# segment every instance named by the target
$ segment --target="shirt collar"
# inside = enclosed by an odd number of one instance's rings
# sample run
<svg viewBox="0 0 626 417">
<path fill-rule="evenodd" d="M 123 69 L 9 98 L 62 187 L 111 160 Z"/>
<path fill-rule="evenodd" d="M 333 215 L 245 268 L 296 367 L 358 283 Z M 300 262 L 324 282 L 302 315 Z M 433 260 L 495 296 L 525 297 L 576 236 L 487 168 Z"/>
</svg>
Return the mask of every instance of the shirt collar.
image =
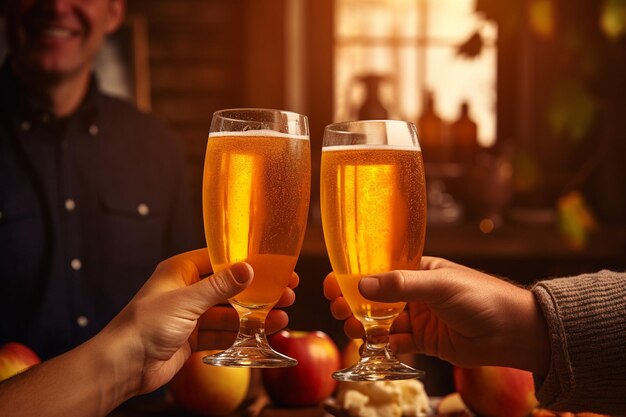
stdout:
<svg viewBox="0 0 626 417">
<path fill-rule="evenodd" d="M 13 114 L 13 116 L 21 119 L 42 120 L 50 113 L 39 102 L 28 95 L 25 87 L 22 81 L 15 73 L 12 68 L 10 61 L 10 57 L 7 57 L 0 69 L 0 108 L 0 113 L 5 114 Z M 91 74 L 90 80 L 86 95 L 74 113 L 68 118 L 76 121 L 83 127 L 88 129 L 92 126 L 98 124 L 100 96 L 98 84 L 95 74 Z"/>
</svg>

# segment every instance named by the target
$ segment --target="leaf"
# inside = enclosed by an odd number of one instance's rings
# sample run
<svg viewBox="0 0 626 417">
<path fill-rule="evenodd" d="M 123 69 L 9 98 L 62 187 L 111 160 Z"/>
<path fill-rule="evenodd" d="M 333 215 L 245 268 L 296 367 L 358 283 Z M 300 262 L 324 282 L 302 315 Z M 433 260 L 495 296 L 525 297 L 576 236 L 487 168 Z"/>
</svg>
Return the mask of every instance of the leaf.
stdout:
<svg viewBox="0 0 626 417">
<path fill-rule="evenodd" d="M 615 40 L 626 34 L 626 0 L 605 0 L 600 17 L 600 27 L 607 37 Z"/>
<path fill-rule="evenodd" d="M 598 225 L 593 214 L 587 205 L 583 195 L 577 191 L 573 191 L 559 198 L 557 204 L 557 208 L 560 230 L 569 245 L 575 249 L 582 249 L 586 244 L 589 233 L 597 229 Z"/>
<path fill-rule="evenodd" d="M 598 106 L 594 98 L 583 83 L 578 80 L 570 78 L 560 81 L 556 86 L 549 104 L 547 114 L 548 122 L 554 134 L 559 136 L 563 135 L 573 141 L 578 142 L 585 138 L 589 132 L 598 110 Z"/>
<path fill-rule="evenodd" d="M 537 35 L 546 38 L 550 38 L 554 35 L 555 25 L 555 12 L 553 0 L 534 0 L 529 3 L 529 21 L 531 30 Z"/>
<path fill-rule="evenodd" d="M 482 48 L 484 44 L 482 37 L 478 31 L 475 31 L 465 42 L 458 46 L 457 53 L 459 55 L 471 59 L 476 58 L 482 52 Z"/>
<path fill-rule="evenodd" d="M 513 182 L 515 189 L 520 192 L 528 192 L 535 188 L 539 183 L 541 176 L 540 168 L 533 155 L 525 151 L 519 150 L 514 152 L 512 159 L 514 177 Z"/>
</svg>

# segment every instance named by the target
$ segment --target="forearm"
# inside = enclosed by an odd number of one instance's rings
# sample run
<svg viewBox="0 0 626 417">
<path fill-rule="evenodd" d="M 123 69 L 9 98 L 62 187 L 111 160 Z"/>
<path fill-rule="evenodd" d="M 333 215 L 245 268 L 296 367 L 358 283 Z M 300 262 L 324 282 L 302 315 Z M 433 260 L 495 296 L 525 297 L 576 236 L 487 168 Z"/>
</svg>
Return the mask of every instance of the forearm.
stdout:
<svg viewBox="0 0 626 417">
<path fill-rule="evenodd" d="M 138 381 L 131 379 L 130 362 L 126 363 L 119 355 L 124 353 L 123 346 L 115 344 L 117 340 L 99 335 L 89 341 L 66 353 L 36 366 L 0 384 L 0 415 L 10 415 L 15 417 L 62 416 L 103 416 L 134 394 Z"/>
<path fill-rule="evenodd" d="M 543 376 L 547 375 L 550 361 L 550 345 L 547 325 L 539 304 L 531 292 L 520 288 L 515 290 L 514 302 L 511 302 L 509 307 L 513 310 L 506 313 L 512 322 L 507 327 L 502 348 L 498 350 L 503 357 L 501 365 L 530 371 L 537 375 Z"/>
<path fill-rule="evenodd" d="M 545 379 L 536 378 L 537 397 L 543 405 L 555 409 L 578 411 L 584 410 L 620 414 L 626 413 L 626 324 L 626 274 L 604 272 L 541 282 L 533 290 L 547 318 L 552 349 L 549 373 Z"/>
</svg>

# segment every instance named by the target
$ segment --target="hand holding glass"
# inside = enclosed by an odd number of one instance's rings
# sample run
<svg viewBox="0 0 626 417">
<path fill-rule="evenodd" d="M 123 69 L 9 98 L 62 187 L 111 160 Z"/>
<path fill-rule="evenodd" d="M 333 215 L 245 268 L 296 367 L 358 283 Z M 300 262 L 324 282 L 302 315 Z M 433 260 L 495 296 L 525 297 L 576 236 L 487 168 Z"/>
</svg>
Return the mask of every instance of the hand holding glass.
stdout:
<svg viewBox="0 0 626 417">
<path fill-rule="evenodd" d="M 359 280 L 364 276 L 392 270 L 404 269 L 413 270 L 419 269 L 425 239 L 426 199 L 424 166 L 415 127 L 412 123 L 397 121 L 358 121 L 333 124 L 326 127 L 323 144 L 321 170 L 321 202 L 324 236 L 331 263 L 341 290 L 354 315 L 364 325 L 366 337 L 361 360 L 355 366 L 335 372 L 333 378 L 346 381 L 368 381 L 418 378 L 424 373 L 399 362 L 389 348 L 389 331 L 393 321 L 405 307 L 405 303 L 381 303 L 368 300 L 361 296 L 358 287 Z"/>
<path fill-rule="evenodd" d="M 289 112 L 261 109 L 234 109 L 215 112 L 212 120 L 206 152 L 203 183 L 203 210 L 206 239 L 212 265 L 216 273 L 238 262 L 245 261 L 251 265 L 254 271 L 253 283 L 247 289 L 229 300 L 239 314 L 240 326 L 238 336 L 232 347 L 223 352 L 205 357 L 203 362 L 214 365 L 248 367 L 283 367 L 296 365 L 297 361 L 272 350 L 267 342 L 264 330 L 265 318 L 287 286 L 299 255 L 306 226 L 310 189 L 310 154 L 308 124 L 306 116 Z"/>
</svg>

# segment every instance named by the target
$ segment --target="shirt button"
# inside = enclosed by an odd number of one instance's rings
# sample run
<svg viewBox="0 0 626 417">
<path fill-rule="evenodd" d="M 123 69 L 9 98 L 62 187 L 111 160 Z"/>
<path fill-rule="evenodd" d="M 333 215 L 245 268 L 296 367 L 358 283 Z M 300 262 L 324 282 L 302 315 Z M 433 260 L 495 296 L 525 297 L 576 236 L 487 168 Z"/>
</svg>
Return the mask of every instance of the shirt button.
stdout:
<svg viewBox="0 0 626 417">
<path fill-rule="evenodd" d="M 86 327 L 88 324 L 88 319 L 86 316 L 80 315 L 82 316 L 78 316 L 76 320 L 77 325 L 82 328 Z"/>
<path fill-rule="evenodd" d="M 88 131 L 91 136 L 95 136 L 98 135 L 99 131 L 99 129 L 97 125 L 93 124 L 89 126 Z"/>
<path fill-rule="evenodd" d="M 74 200 L 70 198 L 68 198 L 67 200 L 66 198 L 64 205 L 66 210 L 68 211 L 72 211 L 74 210 L 76 205 Z"/>
<path fill-rule="evenodd" d="M 142 216 L 146 216 L 149 214 L 150 210 L 148 205 L 144 203 L 142 203 L 138 205 L 137 208 L 138 213 Z"/>
<path fill-rule="evenodd" d="M 71 268 L 75 271 L 79 271 L 82 267 L 82 263 L 79 258 L 75 258 L 71 260 Z"/>
<path fill-rule="evenodd" d="M 31 126 L 30 122 L 26 121 L 22 121 L 20 125 L 20 129 L 25 132 L 30 130 Z"/>
</svg>

